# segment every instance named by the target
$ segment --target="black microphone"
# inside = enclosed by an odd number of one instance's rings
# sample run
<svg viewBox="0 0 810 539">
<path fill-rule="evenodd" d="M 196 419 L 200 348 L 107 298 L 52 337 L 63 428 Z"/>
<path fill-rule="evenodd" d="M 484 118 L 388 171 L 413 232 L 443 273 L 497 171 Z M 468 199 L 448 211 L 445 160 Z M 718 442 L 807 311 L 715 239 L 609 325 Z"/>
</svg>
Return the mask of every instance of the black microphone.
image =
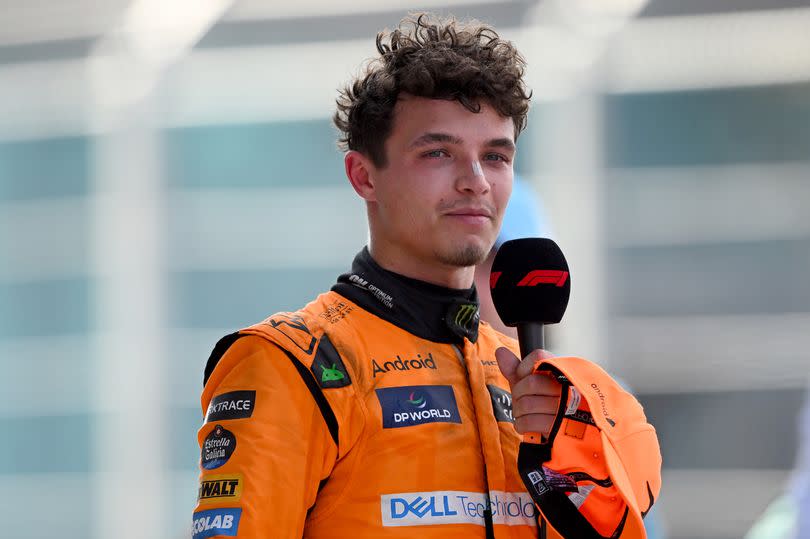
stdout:
<svg viewBox="0 0 810 539">
<path fill-rule="evenodd" d="M 499 316 L 505 325 L 517 328 L 521 355 L 524 359 L 532 350 L 544 348 L 544 325 L 560 322 L 567 306 L 570 294 L 570 278 L 568 265 L 562 251 L 553 240 L 545 238 L 522 238 L 508 241 L 502 244 L 495 256 L 490 273 L 490 288 L 494 305 Z"/>
</svg>

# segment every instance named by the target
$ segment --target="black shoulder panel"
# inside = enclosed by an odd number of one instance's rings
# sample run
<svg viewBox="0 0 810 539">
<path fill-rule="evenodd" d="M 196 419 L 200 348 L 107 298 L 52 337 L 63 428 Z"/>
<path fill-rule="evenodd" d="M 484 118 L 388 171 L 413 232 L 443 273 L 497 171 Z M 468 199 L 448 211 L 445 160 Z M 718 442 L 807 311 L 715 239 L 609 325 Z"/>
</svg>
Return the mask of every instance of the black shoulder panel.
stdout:
<svg viewBox="0 0 810 539">
<path fill-rule="evenodd" d="M 338 421 L 314 376 L 314 371 L 310 371 L 289 351 L 279 346 L 278 348 L 286 354 L 294 366 L 312 395 L 321 412 L 333 440 L 338 446 Z M 321 342 L 322 346 L 326 340 L 327 346 L 323 347 L 324 356 L 321 362 L 330 365 L 332 374 L 331 379 L 321 383 L 326 387 L 338 387 L 349 384 L 348 374 L 337 352 L 324 335 Z M 216 365 L 231 346 L 240 338 L 249 335 L 236 332 L 219 339 L 207 362 L 204 373 L 204 386 L 208 380 Z M 345 372 L 345 380 L 339 377 Z"/>
<path fill-rule="evenodd" d="M 237 340 L 245 335 L 238 332 L 235 332 L 220 339 L 215 346 L 207 362 L 204 372 L 203 387 L 205 385 L 214 369 L 222 357 L 233 344 Z"/>
<path fill-rule="evenodd" d="M 317 350 L 310 369 L 322 388 L 326 389 L 331 388 L 338 388 L 347 386 L 351 384 L 351 380 L 342 359 L 325 333 L 320 339 Z"/>
</svg>

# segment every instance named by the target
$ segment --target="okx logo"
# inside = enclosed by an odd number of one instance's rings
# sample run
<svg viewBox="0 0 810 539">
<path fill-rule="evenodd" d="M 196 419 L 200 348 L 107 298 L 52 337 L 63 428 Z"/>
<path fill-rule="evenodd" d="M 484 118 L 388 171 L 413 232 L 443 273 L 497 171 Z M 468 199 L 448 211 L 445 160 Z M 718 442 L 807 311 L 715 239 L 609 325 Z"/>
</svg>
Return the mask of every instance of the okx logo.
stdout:
<svg viewBox="0 0 810 539">
<path fill-rule="evenodd" d="M 454 423 L 462 423 L 452 387 L 448 386 L 432 386 L 408 386 L 377 389 L 376 392 L 381 405 L 383 417 L 383 428 L 398 428 L 437 422 Z"/>
</svg>

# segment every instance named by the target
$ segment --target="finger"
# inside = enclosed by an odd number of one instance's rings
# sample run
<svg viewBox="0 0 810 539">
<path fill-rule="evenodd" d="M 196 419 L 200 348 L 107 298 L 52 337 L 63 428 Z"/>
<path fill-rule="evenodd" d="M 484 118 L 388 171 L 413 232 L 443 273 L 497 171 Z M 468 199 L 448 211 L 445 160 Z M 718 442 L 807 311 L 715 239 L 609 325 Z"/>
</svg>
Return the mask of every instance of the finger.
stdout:
<svg viewBox="0 0 810 539">
<path fill-rule="evenodd" d="M 534 433 L 538 433 L 547 438 L 550 432 L 554 422 L 555 416 L 546 414 L 531 414 L 515 419 L 515 428 L 517 432 L 521 434 Z"/>
<path fill-rule="evenodd" d="M 513 415 L 515 418 L 533 414 L 547 414 L 556 416 L 559 406 L 559 397 L 531 395 L 525 395 L 513 401 Z"/>
<path fill-rule="evenodd" d="M 516 375 L 518 379 L 523 378 L 532 374 L 537 366 L 542 360 L 554 357 L 552 353 L 542 349 L 538 349 L 533 351 L 522 360 L 518 366 Z"/>
<path fill-rule="evenodd" d="M 511 388 L 515 385 L 519 379 L 516 375 L 517 369 L 520 363 L 519 359 L 510 349 L 503 347 L 501 347 L 495 350 L 495 356 L 500 370 L 503 375 L 508 381 Z"/>
<path fill-rule="evenodd" d="M 511 386 L 512 392 L 515 399 L 525 395 L 536 395 L 554 397 L 559 398 L 562 392 L 562 385 L 549 375 L 545 373 L 535 375 L 531 375 L 521 379 L 516 383 Z"/>
</svg>

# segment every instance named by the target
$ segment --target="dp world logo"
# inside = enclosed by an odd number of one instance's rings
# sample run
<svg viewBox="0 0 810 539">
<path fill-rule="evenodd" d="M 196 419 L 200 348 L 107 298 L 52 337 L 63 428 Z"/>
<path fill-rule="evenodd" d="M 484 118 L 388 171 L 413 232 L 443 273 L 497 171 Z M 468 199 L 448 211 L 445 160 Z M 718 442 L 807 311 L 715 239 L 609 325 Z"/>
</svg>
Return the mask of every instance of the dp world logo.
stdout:
<svg viewBox="0 0 810 539">
<path fill-rule="evenodd" d="M 449 423 L 462 423 L 452 386 L 427 385 L 425 386 L 406 386 L 376 389 L 376 393 L 381 406 L 383 422 L 383 428 L 398 428 L 438 422 Z"/>
<path fill-rule="evenodd" d="M 417 409 L 423 409 L 427 406 L 427 402 L 426 398 L 423 394 L 419 394 L 415 391 L 412 391 L 409 395 L 406 401 L 408 404 Z"/>
</svg>

